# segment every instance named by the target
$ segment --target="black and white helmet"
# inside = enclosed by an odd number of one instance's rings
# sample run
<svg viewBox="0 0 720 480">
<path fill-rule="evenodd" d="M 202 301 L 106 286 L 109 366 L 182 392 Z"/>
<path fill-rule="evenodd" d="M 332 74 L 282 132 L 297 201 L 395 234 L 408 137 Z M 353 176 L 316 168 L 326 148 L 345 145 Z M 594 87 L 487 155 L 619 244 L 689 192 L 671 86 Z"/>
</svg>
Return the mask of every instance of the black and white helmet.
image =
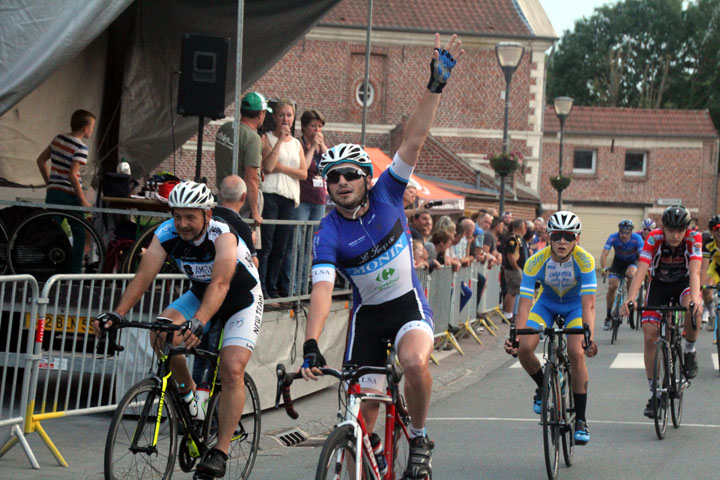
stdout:
<svg viewBox="0 0 720 480">
<path fill-rule="evenodd" d="M 322 155 L 321 161 L 319 163 L 319 169 L 324 178 L 329 170 L 336 165 L 344 163 L 352 163 L 366 170 L 371 178 L 373 174 L 373 165 L 367 153 L 360 145 L 356 144 L 342 143 L 328 149 L 326 153 Z"/>
<path fill-rule="evenodd" d="M 213 195 L 209 188 L 205 184 L 201 184 L 191 181 L 184 181 L 175 186 L 170 193 L 168 200 L 168 204 L 170 208 L 194 208 L 206 210 L 211 209 L 216 205 Z"/>
<path fill-rule="evenodd" d="M 578 217 L 574 213 L 567 211 L 558 211 L 551 216 L 547 223 L 547 232 L 549 233 L 557 231 L 567 231 L 572 232 L 578 235 L 581 233 L 582 225 Z"/>
<path fill-rule="evenodd" d="M 662 222 L 664 227 L 676 229 L 686 229 L 691 221 L 691 216 L 687 208 L 681 205 L 674 205 L 667 208 L 664 212 L 662 218 Z"/>
</svg>

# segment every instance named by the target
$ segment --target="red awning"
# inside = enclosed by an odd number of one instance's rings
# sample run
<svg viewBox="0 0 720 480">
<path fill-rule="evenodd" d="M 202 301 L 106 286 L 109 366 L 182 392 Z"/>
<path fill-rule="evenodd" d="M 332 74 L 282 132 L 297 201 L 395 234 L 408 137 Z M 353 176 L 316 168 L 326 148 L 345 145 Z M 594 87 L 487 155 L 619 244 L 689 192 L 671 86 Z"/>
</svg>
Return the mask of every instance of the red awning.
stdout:
<svg viewBox="0 0 720 480">
<path fill-rule="evenodd" d="M 446 213 L 464 210 L 464 197 L 448 191 L 438 186 L 431 181 L 422 179 L 413 174 L 409 182 L 417 187 L 419 203 L 421 206 L 429 202 L 443 202 L 432 207 L 433 212 L 439 212 Z M 374 175 L 373 184 L 382 172 L 386 170 L 393 160 L 389 157 L 378 148 L 365 148 L 373 164 Z"/>
</svg>

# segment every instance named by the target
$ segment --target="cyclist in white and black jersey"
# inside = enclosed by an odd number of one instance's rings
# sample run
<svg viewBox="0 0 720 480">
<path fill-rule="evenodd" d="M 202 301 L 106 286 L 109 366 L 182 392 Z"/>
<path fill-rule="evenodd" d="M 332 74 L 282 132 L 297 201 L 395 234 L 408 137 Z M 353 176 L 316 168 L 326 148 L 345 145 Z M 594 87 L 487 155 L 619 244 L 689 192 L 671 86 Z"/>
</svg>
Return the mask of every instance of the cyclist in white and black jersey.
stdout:
<svg viewBox="0 0 720 480">
<path fill-rule="evenodd" d="M 112 322 L 121 320 L 141 298 L 161 269 L 168 254 L 190 278 L 191 288 L 166 308 L 161 315 L 172 320 L 176 325 L 187 324 L 189 328 L 182 338 L 175 339 L 177 344 L 182 340 L 187 348 L 196 347 L 209 328 L 211 319 L 217 318 L 225 322 L 219 372 L 223 387 L 219 408 L 220 419 L 217 443 L 198 465 L 197 472 L 207 476 L 224 477 L 228 450 L 232 433 L 240 418 L 244 402 L 244 371 L 254 349 L 261 325 L 263 309 L 263 298 L 259 283 L 259 277 L 247 244 L 230 225 L 218 218 L 213 218 L 211 210 L 215 204 L 212 194 L 205 185 L 189 181 L 180 183 L 171 191 L 168 201 L 173 217 L 159 225 L 134 278 L 128 285 L 114 311 L 104 314 L 104 320 Z M 195 386 L 183 356 L 175 356 L 169 361 L 181 394 L 193 395 Z M 156 336 L 151 333 L 151 344 L 155 345 Z M 95 321 L 95 332 L 99 331 L 99 324 Z"/>
<path fill-rule="evenodd" d="M 320 166 L 322 176 L 326 179 L 328 192 L 337 207 L 322 220 L 313 244 L 312 290 L 307 322 L 302 373 L 306 379 L 315 379 L 326 362 L 320 352 L 317 342 L 329 314 L 336 271 L 348 278 L 353 288 L 353 305 L 344 360 L 349 364 L 383 366 L 386 359 L 385 348 L 380 339 L 387 338 L 393 340 L 405 375 L 405 395 L 412 420 L 409 429 L 411 438 L 407 469 L 404 478 L 423 479 L 431 475 L 431 452 L 433 445 L 426 435 L 425 424 L 430 399 L 432 380 L 429 370 L 429 358 L 433 348 L 432 313 L 413 268 L 411 239 L 403 207 L 403 195 L 440 103 L 440 94 L 462 50 L 454 34 L 444 49 L 440 48 L 440 36 L 436 33 L 429 84 L 405 127 L 402 142 L 390 166 L 372 187 L 372 163 L 361 145 L 345 144 L 337 145 L 324 154 Z M 363 402 L 361 409 L 368 431 L 372 431 L 379 411 L 378 403 Z M 364 390 L 382 390 L 382 378 L 362 378 L 360 383 Z"/>
</svg>

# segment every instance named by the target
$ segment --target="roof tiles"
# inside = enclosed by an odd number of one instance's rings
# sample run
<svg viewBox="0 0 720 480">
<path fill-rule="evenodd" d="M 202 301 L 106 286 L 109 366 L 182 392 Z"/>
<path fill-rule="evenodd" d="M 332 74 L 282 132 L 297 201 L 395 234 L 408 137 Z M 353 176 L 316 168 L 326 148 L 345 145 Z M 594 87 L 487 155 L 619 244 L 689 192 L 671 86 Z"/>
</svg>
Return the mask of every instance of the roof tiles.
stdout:
<svg viewBox="0 0 720 480">
<path fill-rule="evenodd" d="M 470 33 L 518 36 L 526 37 L 534 35 L 514 0 L 373 0 L 373 28 Z M 367 0 L 343 0 L 322 19 L 319 25 L 330 26 L 355 26 L 364 28 L 367 23 Z"/>
<path fill-rule="evenodd" d="M 707 110 L 638 109 L 632 108 L 598 107 L 574 106 L 565 123 L 564 132 L 578 134 L 632 136 L 663 137 L 715 138 L 719 135 Z M 544 122 L 544 129 L 545 133 L 559 131 L 559 122 L 552 105 L 547 105 L 545 109 Z"/>
</svg>

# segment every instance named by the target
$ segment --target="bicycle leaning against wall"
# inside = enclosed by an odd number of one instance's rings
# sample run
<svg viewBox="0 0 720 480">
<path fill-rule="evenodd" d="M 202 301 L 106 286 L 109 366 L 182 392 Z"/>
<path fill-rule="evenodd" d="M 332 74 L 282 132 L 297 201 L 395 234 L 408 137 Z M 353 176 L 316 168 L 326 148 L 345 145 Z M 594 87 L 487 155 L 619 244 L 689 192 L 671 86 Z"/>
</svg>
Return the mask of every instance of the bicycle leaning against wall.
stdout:
<svg viewBox="0 0 720 480">
<path fill-rule="evenodd" d="M 222 386 L 218 377 L 219 353 L 173 346 L 172 341 L 174 334 L 184 335 L 186 326 L 173 324 L 171 320 L 159 317 L 155 323 L 123 321 L 102 329 L 103 335 L 108 334 L 110 343 L 119 351 L 123 350 L 116 340 L 116 331 L 126 328 L 138 328 L 168 334 L 165 341 L 159 336 L 157 363 L 154 374 L 130 387 L 118 404 L 109 429 L 105 445 L 104 474 L 106 480 L 171 479 L 177 460 L 183 472 L 193 472 L 197 461 L 210 451 L 216 442 L 219 422 L 219 400 Z M 261 427 L 259 394 L 251 376 L 245 371 L 245 403 L 242 416 L 232 435 L 228 456 L 227 469 L 224 478 L 237 480 L 247 478 L 252 470 L 258 451 Z M 183 400 L 170 370 L 170 359 L 175 355 L 193 354 L 210 362 L 210 395 L 205 406 L 199 406 L 205 413 L 204 420 L 192 416 L 189 404 Z M 201 480 L 213 478 L 195 472 L 194 478 Z M 222 332 L 218 344 L 222 344 Z"/>
</svg>

